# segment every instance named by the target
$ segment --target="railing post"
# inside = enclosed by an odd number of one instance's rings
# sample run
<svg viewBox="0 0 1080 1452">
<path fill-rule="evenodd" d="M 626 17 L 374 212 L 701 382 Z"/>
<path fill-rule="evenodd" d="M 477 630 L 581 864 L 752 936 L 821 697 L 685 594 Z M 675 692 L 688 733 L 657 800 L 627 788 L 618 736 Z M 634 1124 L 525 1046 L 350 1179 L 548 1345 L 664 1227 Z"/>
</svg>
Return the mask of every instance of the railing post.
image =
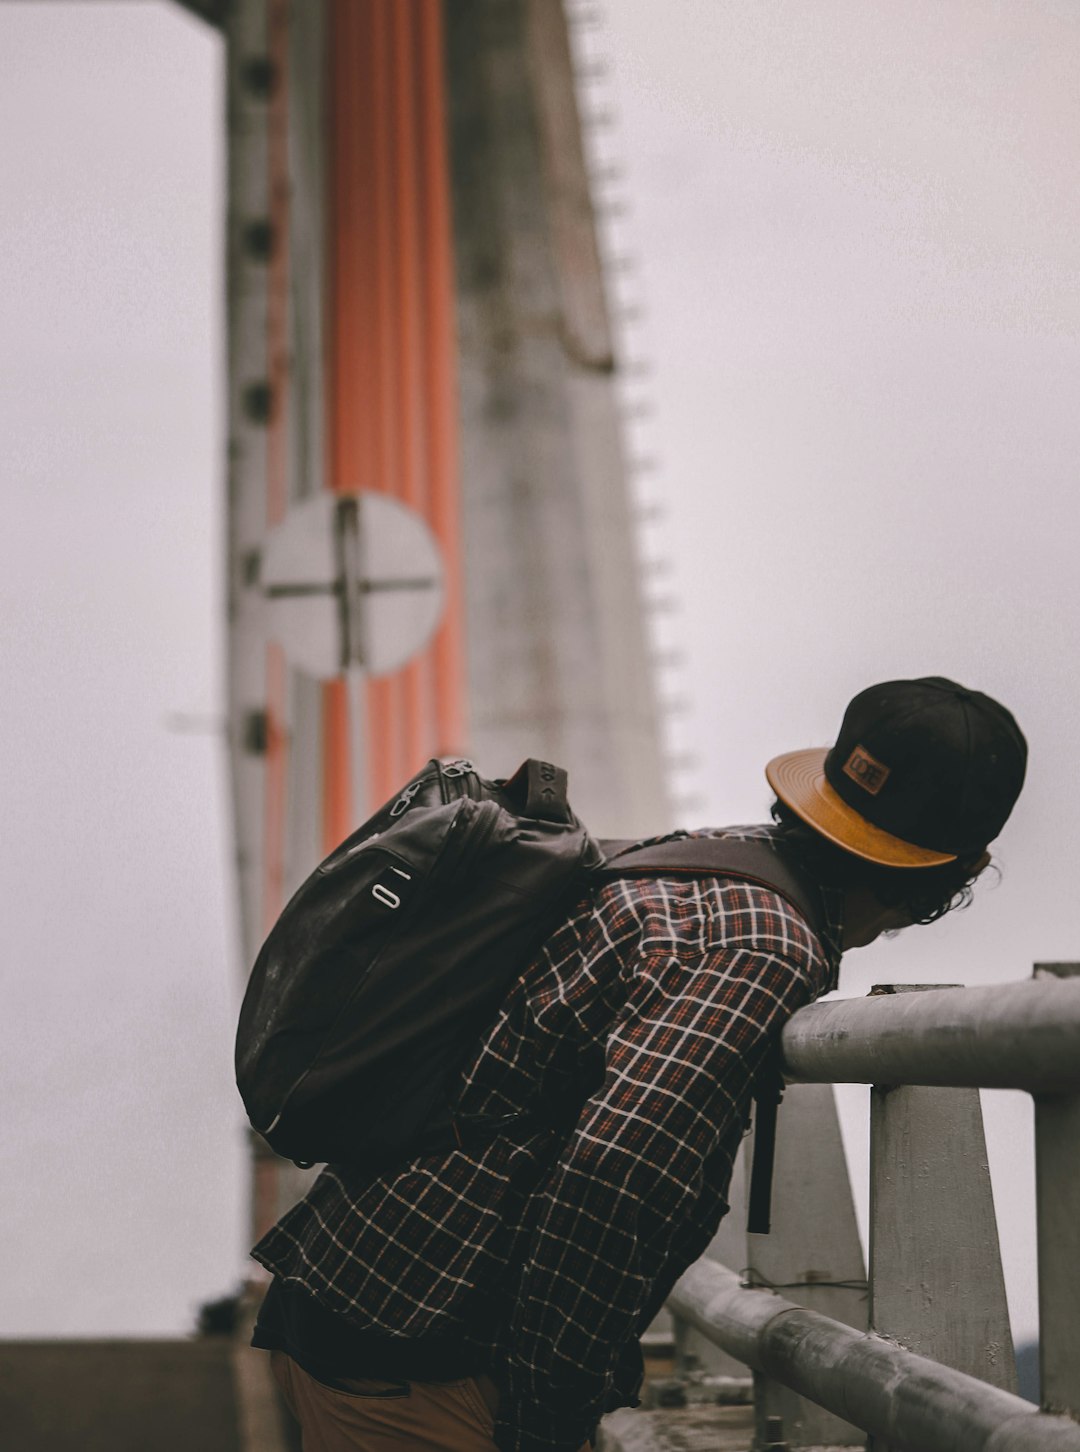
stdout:
<svg viewBox="0 0 1080 1452">
<path fill-rule="evenodd" d="M 867 1326 L 867 1294 L 865 1270 L 832 1084 L 792 1084 L 787 1087 L 778 1115 L 770 1235 L 745 1235 L 746 1258 L 732 1269 L 747 1269 L 747 1282 L 764 1286 L 759 1294 L 767 1298 L 773 1285 L 784 1297 L 863 1331 Z M 754 1373 L 755 1448 L 766 1448 L 778 1441 L 789 1448 L 864 1446 L 865 1433 L 769 1376 Z"/>
<path fill-rule="evenodd" d="M 783 1295 L 862 1330 L 867 1327 L 867 1296 L 865 1270 L 832 1086 L 825 1084 L 789 1084 L 778 1116 L 770 1235 L 747 1234 L 747 1166 L 753 1143 L 748 1139 L 736 1161 L 728 1196 L 731 1208 L 704 1256 L 762 1285 L 761 1296 L 770 1297 L 766 1282 L 784 1287 Z M 864 1433 L 771 1378 L 754 1373 L 756 1447 L 767 1447 L 780 1419 L 783 1441 L 789 1448 L 863 1446 Z M 678 1316 L 673 1314 L 677 1376 L 702 1371 L 710 1375 L 749 1376 L 749 1369 Z"/>
<path fill-rule="evenodd" d="M 1040 1336 L 1039 1340 L 1040 1394 L 1043 1407 L 1080 1418 L 1080 1093 L 1034 1096 Z M 1080 976 L 1080 963 L 1036 963 L 1034 977 L 1047 979 Z"/>
<path fill-rule="evenodd" d="M 872 1329 L 914 1352 L 1014 1393 L 1017 1381 L 978 1089 L 877 1085 L 871 1093 L 870 1226 L 870 1322 Z M 873 993 L 910 991 L 947 985 L 899 985 L 876 988 Z"/>
<path fill-rule="evenodd" d="M 736 1156 L 728 1192 L 729 1210 L 713 1240 L 705 1251 L 705 1256 L 737 1272 L 746 1265 L 747 1249 L 746 1219 L 747 1214 L 745 1145 Z M 750 1377 L 750 1370 L 708 1339 L 702 1333 L 673 1315 L 676 1374 L 682 1376 L 696 1372 L 735 1377 Z"/>
</svg>

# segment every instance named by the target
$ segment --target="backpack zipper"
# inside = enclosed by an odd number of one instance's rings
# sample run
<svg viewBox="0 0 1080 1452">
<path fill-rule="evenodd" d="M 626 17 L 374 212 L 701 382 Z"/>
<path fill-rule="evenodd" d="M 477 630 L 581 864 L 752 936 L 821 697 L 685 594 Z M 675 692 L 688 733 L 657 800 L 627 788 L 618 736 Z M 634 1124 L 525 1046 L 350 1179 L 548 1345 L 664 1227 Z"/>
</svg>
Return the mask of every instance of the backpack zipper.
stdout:
<svg viewBox="0 0 1080 1452">
<path fill-rule="evenodd" d="M 390 809 L 390 818 L 395 819 L 404 813 L 425 784 L 425 780 L 421 780 L 410 784 L 401 793 Z"/>
<path fill-rule="evenodd" d="M 457 758 L 446 763 L 436 760 L 441 795 L 444 803 L 467 796 L 475 800 L 482 799 L 476 769 L 472 761 L 466 758 Z"/>
</svg>

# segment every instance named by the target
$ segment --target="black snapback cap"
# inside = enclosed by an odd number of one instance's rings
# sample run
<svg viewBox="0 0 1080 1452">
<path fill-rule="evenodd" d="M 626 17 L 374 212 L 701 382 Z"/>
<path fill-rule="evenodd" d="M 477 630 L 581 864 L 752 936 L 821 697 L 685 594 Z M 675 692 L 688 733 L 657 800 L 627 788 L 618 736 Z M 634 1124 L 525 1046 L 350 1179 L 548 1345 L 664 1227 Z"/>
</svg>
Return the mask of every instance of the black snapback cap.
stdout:
<svg viewBox="0 0 1080 1452">
<path fill-rule="evenodd" d="M 862 692 L 849 703 L 835 746 L 785 754 L 769 763 L 766 776 L 782 801 L 828 839 L 859 856 L 888 866 L 917 867 L 938 865 L 960 857 L 977 855 L 1000 833 L 1023 786 L 1027 756 L 1027 742 L 1010 712 L 993 698 L 940 676 L 881 683 Z"/>
</svg>

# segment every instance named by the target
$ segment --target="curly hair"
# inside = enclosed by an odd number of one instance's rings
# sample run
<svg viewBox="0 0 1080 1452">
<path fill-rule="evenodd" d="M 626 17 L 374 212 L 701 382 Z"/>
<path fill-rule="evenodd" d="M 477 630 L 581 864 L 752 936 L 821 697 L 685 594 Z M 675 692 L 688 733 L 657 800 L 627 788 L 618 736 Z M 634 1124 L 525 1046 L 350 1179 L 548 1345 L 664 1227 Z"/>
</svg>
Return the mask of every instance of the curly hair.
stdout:
<svg viewBox="0 0 1080 1452">
<path fill-rule="evenodd" d="M 949 912 L 967 907 L 973 899 L 973 889 L 984 853 L 969 855 L 937 867 L 921 868 L 891 868 L 870 862 L 836 846 L 811 828 L 778 799 L 773 801 L 771 813 L 783 843 L 809 874 L 826 886 L 843 891 L 860 890 L 871 892 L 885 907 L 905 907 L 913 923 L 924 924 L 934 922 Z"/>
</svg>

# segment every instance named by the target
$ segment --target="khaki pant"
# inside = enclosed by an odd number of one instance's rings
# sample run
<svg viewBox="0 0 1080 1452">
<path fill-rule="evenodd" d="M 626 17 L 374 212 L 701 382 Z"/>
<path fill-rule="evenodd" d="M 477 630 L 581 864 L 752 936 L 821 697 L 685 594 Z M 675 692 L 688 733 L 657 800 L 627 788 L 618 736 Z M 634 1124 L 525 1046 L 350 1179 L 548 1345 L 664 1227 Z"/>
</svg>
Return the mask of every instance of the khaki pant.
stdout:
<svg viewBox="0 0 1080 1452">
<path fill-rule="evenodd" d="M 487 1377 L 445 1383 L 393 1382 L 370 1380 L 349 1381 L 349 1391 L 339 1391 L 320 1384 L 282 1352 L 271 1352 L 273 1373 L 289 1408 L 302 1427 L 303 1452 L 402 1452 L 403 1447 L 422 1452 L 496 1452 L 492 1438 L 497 1391 Z"/>
<path fill-rule="evenodd" d="M 301 1426 L 303 1452 L 400 1452 L 404 1447 L 417 1452 L 496 1452 L 493 1434 L 498 1395 L 496 1386 L 487 1376 L 448 1383 L 392 1382 L 369 1380 L 349 1381 L 349 1391 L 337 1391 L 316 1381 L 283 1352 L 271 1352 L 271 1367 L 288 1407 Z M 590 1452 L 588 1442 L 580 1452 Z"/>
</svg>

